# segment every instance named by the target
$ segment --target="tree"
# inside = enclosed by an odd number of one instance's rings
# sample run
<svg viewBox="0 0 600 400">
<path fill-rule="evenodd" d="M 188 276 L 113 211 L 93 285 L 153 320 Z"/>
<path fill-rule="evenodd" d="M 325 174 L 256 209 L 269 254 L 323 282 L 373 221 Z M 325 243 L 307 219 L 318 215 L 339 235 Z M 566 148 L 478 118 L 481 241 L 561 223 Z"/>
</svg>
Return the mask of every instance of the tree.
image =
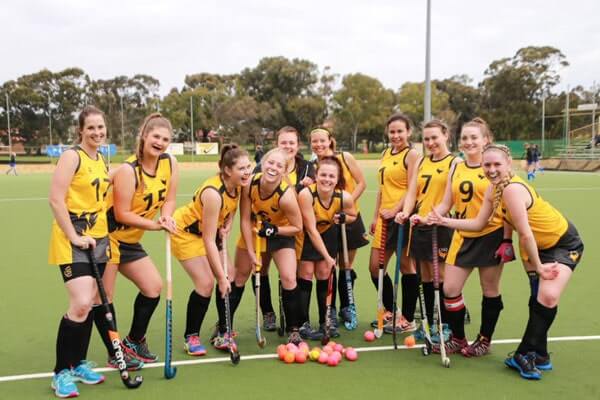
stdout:
<svg viewBox="0 0 600 400">
<path fill-rule="evenodd" d="M 333 94 L 334 114 L 336 118 L 336 135 L 341 139 L 350 139 L 354 152 L 356 150 L 359 133 L 368 138 L 372 139 L 383 133 L 385 120 L 392 110 L 394 98 L 393 92 L 382 85 L 380 81 L 375 78 L 357 73 L 344 76 L 342 80 L 342 87 Z"/>
<path fill-rule="evenodd" d="M 423 121 L 424 109 L 424 98 L 425 86 L 424 82 L 406 82 L 400 89 L 397 95 L 398 101 L 398 107 L 400 111 L 410 117 L 417 127 Z M 450 124 L 454 122 L 455 116 L 449 105 L 449 94 L 438 89 L 437 85 L 432 85 L 431 108 L 433 117 L 443 119 Z"/>
</svg>

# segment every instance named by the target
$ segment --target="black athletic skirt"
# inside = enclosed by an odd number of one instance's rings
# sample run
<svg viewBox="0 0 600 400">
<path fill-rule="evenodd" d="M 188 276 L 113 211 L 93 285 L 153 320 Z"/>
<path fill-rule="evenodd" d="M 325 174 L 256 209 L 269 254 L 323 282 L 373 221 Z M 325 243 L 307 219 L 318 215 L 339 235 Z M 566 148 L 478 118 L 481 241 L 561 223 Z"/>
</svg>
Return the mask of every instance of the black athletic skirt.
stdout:
<svg viewBox="0 0 600 400">
<path fill-rule="evenodd" d="M 354 250 L 365 246 L 370 243 L 366 237 L 366 232 L 364 224 L 360 212 L 355 221 L 349 224 L 346 224 L 346 229 L 348 246 L 348 250 Z"/>
<path fill-rule="evenodd" d="M 413 228 L 410 251 L 410 255 L 417 261 L 432 261 L 432 236 L 433 228 L 429 226 L 418 225 Z M 453 231 L 446 227 L 437 226 L 438 240 L 438 259 L 443 262 L 445 259 L 447 254 Z"/>
<path fill-rule="evenodd" d="M 569 221 L 567 230 L 565 233 L 553 247 L 547 249 L 537 250 L 542 263 L 550 263 L 557 262 L 566 265 L 573 270 L 574 270 L 581 259 L 584 249 L 584 245 L 575 226 Z"/>
<path fill-rule="evenodd" d="M 335 258 L 338 252 L 341 248 L 341 243 L 340 230 L 338 225 L 334 225 L 320 235 L 324 243 L 330 256 Z M 303 261 L 319 261 L 324 259 L 320 252 L 317 251 L 310 239 L 309 235 L 305 231 L 304 236 L 304 241 L 300 259 Z"/>
</svg>

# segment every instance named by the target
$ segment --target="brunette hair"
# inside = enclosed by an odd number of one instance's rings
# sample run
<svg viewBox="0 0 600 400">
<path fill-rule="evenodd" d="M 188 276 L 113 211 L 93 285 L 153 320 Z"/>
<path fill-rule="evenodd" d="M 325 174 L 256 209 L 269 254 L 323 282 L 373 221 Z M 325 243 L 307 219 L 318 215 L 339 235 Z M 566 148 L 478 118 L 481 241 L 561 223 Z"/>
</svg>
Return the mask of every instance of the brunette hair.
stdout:
<svg viewBox="0 0 600 400">
<path fill-rule="evenodd" d="M 345 186 L 345 180 L 343 174 L 343 169 L 342 165 L 340 161 L 337 157 L 333 156 L 326 156 L 318 161 L 316 170 L 317 174 L 319 170 L 323 165 L 333 165 L 337 167 L 338 171 L 338 180 L 336 184 L 336 189 L 344 190 Z"/>
<path fill-rule="evenodd" d="M 81 144 L 81 132 L 85 126 L 85 122 L 88 117 L 92 115 L 99 115 L 106 121 L 105 113 L 97 107 L 90 105 L 84 107 L 78 116 L 78 124 L 79 128 L 77 142 Z M 108 131 L 107 134 L 108 137 Z"/>
</svg>

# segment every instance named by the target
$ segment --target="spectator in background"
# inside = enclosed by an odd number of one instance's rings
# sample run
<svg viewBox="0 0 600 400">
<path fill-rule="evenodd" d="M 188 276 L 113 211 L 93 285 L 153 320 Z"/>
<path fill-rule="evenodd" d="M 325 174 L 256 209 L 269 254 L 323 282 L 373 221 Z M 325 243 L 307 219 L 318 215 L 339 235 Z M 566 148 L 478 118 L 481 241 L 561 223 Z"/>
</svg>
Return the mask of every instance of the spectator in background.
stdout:
<svg viewBox="0 0 600 400">
<path fill-rule="evenodd" d="M 12 152 L 10 153 L 9 164 L 9 168 L 6 172 L 6 175 L 8 175 L 12 172 L 16 177 L 18 174 L 16 168 L 16 153 Z"/>
<path fill-rule="evenodd" d="M 600 146 L 600 134 L 596 134 L 592 139 L 589 144 L 584 148 L 587 149 L 592 149 L 592 147 L 596 147 Z"/>
<path fill-rule="evenodd" d="M 264 154 L 263 148 L 262 145 L 256 145 L 254 159 L 256 164 L 259 164 Z"/>
</svg>

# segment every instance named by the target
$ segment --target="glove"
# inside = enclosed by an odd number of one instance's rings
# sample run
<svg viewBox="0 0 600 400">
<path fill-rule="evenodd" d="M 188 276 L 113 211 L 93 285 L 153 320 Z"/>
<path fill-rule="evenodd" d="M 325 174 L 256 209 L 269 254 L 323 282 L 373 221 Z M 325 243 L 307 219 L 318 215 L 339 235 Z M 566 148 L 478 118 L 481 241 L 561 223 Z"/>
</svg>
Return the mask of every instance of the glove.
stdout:
<svg viewBox="0 0 600 400">
<path fill-rule="evenodd" d="M 503 239 L 500 245 L 496 251 L 495 256 L 499 259 L 501 263 L 506 263 L 515 260 L 514 249 L 512 243 L 512 239 Z"/>
<path fill-rule="evenodd" d="M 336 215 L 338 219 L 338 224 L 342 224 L 346 222 L 346 214 L 344 212 L 340 212 L 337 214 Z"/>
<path fill-rule="evenodd" d="M 265 238 L 275 237 L 274 236 L 278 234 L 278 230 L 277 226 L 273 225 L 268 222 L 262 222 L 260 230 L 258 232 L 258 236 Z"/>
</svg>

